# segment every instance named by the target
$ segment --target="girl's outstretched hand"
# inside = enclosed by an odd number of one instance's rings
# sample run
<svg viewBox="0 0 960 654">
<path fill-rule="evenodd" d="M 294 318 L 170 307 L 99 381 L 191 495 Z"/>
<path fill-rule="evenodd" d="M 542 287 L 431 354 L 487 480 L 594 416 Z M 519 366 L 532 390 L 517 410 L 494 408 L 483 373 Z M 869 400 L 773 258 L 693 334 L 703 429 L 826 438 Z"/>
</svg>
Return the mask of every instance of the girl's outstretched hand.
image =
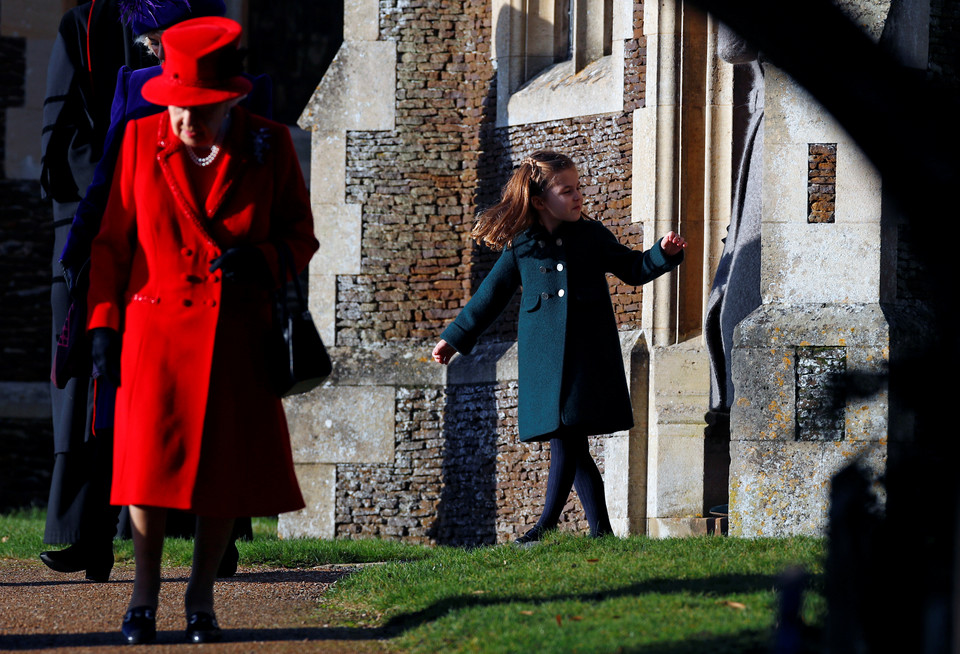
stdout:
<svg viewBox="0 0 960 654">
<path fill-rule="evenodd" d="M 454 354 L 456 353 L 456 349 L 445 341 L 442 338 L 437 344 L 433 350 L 432 355 L 435 361 L 444 365 L 448 364 Z"/>
<path fill-rule="evenodd" d="M 660 245 L 665 254 L 672 256 L 677 254 L 687 247 L 687 241 L 673 231 L 669 231 L 661 240 Z"/>
</svg>

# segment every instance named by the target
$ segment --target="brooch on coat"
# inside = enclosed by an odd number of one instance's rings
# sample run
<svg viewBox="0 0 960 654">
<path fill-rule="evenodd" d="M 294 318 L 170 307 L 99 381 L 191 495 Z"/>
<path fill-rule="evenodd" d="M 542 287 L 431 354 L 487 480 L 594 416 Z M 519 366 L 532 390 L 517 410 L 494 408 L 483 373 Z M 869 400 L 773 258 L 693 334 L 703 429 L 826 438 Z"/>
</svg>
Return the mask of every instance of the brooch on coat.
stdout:
<svg viewBox="0 0 960 654">
<path fill-rule="evenodd" d="M 271 136 L 269 128 L 261 128 L 252 132 L 253 146 L 253 153 L 254 157 L 259 164 L 264 164 L 266 155 L 270 148 L 270 140 Z"/>
</svg>

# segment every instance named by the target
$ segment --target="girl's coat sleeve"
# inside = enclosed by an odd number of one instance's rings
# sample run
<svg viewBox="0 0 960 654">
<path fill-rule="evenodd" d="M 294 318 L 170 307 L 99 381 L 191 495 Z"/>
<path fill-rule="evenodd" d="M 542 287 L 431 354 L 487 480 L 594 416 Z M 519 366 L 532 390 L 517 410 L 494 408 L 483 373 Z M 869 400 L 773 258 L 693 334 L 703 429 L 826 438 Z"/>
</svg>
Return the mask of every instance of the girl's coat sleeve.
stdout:
<svg viewBox="0 0 960 654">
<path fill-rule="evenodd" d="M 479 337 L 499 315 L 513 297 L 520 283 L 520 275 L 514 250 L 510 248 L 503 251 L 495 265 L 466 306 L 462 309 L 457 317 L 442 333 L 441 338 L 451 345 L 461 354 L 470 354 Z"/>
<path fill-rule="evenodd" d="M 600 228 L 598 242 L 599 247 L 598 260 L 606 263 L 607 269 L 628 285 L 640 286 L 672 270 L 683 261 L 684 256 L 682 251 L 677 255 L 669 256 L 662 250 L 659 239 L 654 246 L 645 251 L 635 251 L 624 245 L 620 244 L 612 232 L 598 224 Z"/>
</svg>

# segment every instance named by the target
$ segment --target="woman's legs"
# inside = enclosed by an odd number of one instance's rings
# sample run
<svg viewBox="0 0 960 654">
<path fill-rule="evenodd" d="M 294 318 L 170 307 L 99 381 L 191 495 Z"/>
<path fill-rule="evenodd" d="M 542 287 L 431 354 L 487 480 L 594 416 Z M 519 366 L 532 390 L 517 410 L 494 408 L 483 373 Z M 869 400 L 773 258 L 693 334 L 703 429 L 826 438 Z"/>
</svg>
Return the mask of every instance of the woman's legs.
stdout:
<svg viewBox="0 0 960 654">
<path fill-rule="evenodd" d="M 167 510 L 163 508 L 143 506 L 129 506 L 129 512 L 133 535 L 135 558 L 135 576 L 133 593 L 128 608 L 145 607 L 157 608 L 161 579 L 161 562 Z"/>
<path fill-rule="evenodd" d="M 602 477 L 589 451 L 588 435 L 568 433 L 550 440 L 551 460 L 544 508 L 535 529 L 542 531 L 556 527 L 571 490 L 575 486 L 593 535 L 598 537 L 612 532 L 606 506 Z"/>
<path fill-rule="evenodd" d="M 213 614 L 213 589 L 218 567 L 225 551 L 232 538 L 234 518 L 226 518 L 203 516 L 198 516 L 197 520 L 194 546 L 193 565 L 184 600 L 187 616 L 197 612 Z"/>
</svg>

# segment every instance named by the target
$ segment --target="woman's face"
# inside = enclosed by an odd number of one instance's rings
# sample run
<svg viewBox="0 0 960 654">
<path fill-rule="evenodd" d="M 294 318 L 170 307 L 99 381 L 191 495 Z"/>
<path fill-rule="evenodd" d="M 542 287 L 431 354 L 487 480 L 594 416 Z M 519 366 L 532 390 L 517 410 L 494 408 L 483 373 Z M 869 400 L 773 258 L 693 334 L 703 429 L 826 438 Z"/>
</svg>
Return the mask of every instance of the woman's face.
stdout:
<svg viewBox="0 0 960 654">
<path fill-rule="evenodd" d="M 164 60 L 161 37 L 165 30 L 154 30 L 143 35 L 142 39 L 144 44 L 157 59 L 162 63 Z"/>
<path fill-rule="evenodd" d="M 532 202 L 539 215 L 541 223 L 551 232 L 560 222 L 575 222 L 580 218 L 583 202 L 583 197 L 580 191 L 580 184 L 578 170 L 574 167 L 570 167 L 554 175 L 552 182 L 542 194 L 533 198 Z"/>
<path fill-rule="evenodd" d="M 218 103 L 186 107 L 168 106 L 168 110 L 172 128 L 180 140 L 185 144 L 192 147 L 209 147 L 214 144 L 234 101 L 227 101 Z"/>
</svg>

